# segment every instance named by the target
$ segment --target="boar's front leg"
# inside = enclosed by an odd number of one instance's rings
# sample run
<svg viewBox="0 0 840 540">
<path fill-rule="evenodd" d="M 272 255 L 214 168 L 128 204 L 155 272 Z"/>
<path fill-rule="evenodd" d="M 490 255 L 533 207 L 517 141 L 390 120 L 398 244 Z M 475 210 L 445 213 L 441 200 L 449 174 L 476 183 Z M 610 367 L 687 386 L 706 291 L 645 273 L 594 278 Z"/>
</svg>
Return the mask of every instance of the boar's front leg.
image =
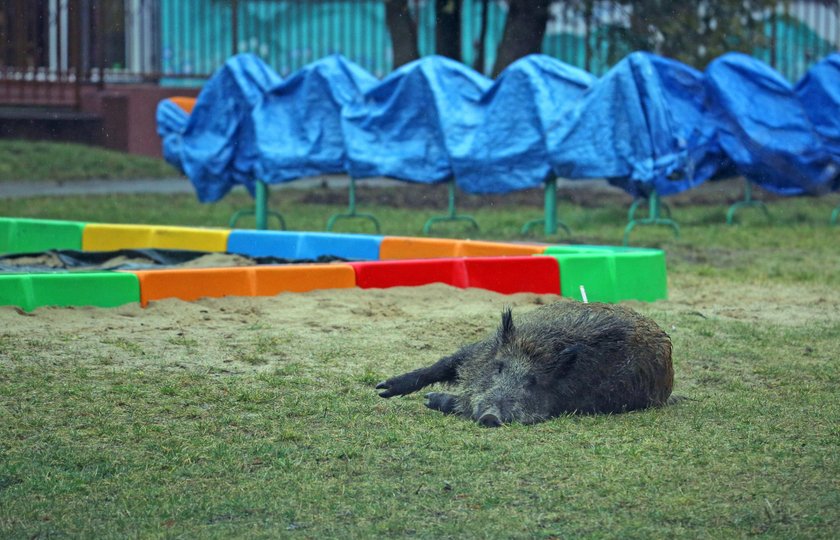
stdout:
<svg viewBox="0 0 840 540">
<path fill-rule="evenodd" d="M 384 398 L 409 394 L 431 384 L 441 382 L 451 382 L 456 379 L 458 366 L 469 357 L 478 344 L 474 344 L 463 348 L 454 354 L 441 359 L 431 366 L 425 367 L 388 379 L 377 384 L 376 389 L 383 391 L 378 394 Z"/>
</svg>

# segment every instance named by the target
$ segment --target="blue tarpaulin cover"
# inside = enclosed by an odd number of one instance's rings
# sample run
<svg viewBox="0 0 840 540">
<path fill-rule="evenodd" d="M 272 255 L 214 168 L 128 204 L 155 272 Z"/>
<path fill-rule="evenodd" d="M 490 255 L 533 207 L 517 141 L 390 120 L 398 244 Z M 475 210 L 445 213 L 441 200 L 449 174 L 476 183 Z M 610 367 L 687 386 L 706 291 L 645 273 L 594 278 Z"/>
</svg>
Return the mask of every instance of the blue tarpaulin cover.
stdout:
<svg viewBox="0 0 840 540">
<path fill-rule="evenodd" d="M 281 183 L 313 175 L 345 172 L 347 159 L 344 138 L 341 126 L 341 113 L 343 108 L 359 100 L 364 92 L 378 84 L 379 80 L 356 64 L 339 55 L 333 55 L 312 63 L 293 74 L 269 90 L 253 112 L 256 140 L 257 165 L 255 172 L 256 177 L 268 183 Z"/>
<path fill-rule="evenodd" d="M 837 188 L 840 164 L 817 133 L 792 85 L 768 65 L 752 57 L 739 53 L 728 53 L 716 59 L 707 67 L 705 79 L 710 107 L 710 115 L 722 147 L 735 164 L 738 172 L 763 188 L 782 195 L 820 194 Z"/>
<path fill-rule="evenodd" d="M 158 103 L 156 112 L 157 132 L 162 141 L 163 156 L 166 161 L 171 164 L 179 170 L 183 172 L 183 165 L 181 160 L 182 148 L 182 136 L 189 120 L 190 115 L 179 106 L 169 99 L 165 99 Z"/>
<path fill-rule="evenodd" d="M 600 79 L 549 57 L 535 54 L 515 62 L 494 82 L 459 62 L 433 55 L 405 65 L 381 81 L 338 54 L 316 61 L 283 80 L 257 56 L 243 53 L 228 60 L 204 86 L 190 115 L 166 99 L 158 106 L 157 119 L 165 158 L 191 178 L 201 202 L 217 201 L 238 183 L 252 190 L 256 178 L 275 184 L 317 174 L 346 172 L 357 178 L 383 176 L 423 183 L 436 183 L 454 177 L 462 190 L 478 193 L 502 193 L 539 186 L 550 174 L 572 179 L 606 178 L 635 196 L 675 194 L 716 176 L 740 174 L 767 189 L 785 195 L 824 193 L 838 188 L 840 173 L 840 55 L 834 54 L 813 67 L 795 88 L 769 66 L 746 55 L 731 53 L 716 59 L 703 73 L 678 62 L 640 51 L 627 56 Z"/>
<path fill-rule="evenodd" d="M 574 179 L 607 178 L 634 195 L 646 195 L 654 188 L 662 195 L 677 193 L 708 179 L 714 172 L 721 157 L 716 155 L 711 134 L 702 131 L 703 103 L 703 79 L 701 73 L 681 63 L 647 53 L 638 52 L 629 55 L 611 69 L 591 87 L 571 109 L 562 121 L 547 132 L 547 141 L 551 163 L 557 176 Z"/>
<path fill-rule="evenodd" d="M 170 162 L 180 167 L 193 183 L 200 202 L 212 202 L 221 199 L 235 184 L 242 184 L 253 191 L 255 162 L 258 156 L 251 113 L 257 106 L 270 88 L 280 83 L 281 79 L 276 72 L 256 56 L 251 54 L 240 54 L 229 59 L 204 86 L 181 134 L 179 146 L 173 133 L 168 134 L 170 146 L 165 155 L 178 154 L 181 158 L 171 157 Z"/>
<path fill-rule="evenodd" d="M 817 132 L 822 138 L 824 143 L 834 155 L 840 157 L 840 53 L 834 53 L 814 65 L 799 82 L 795 88 L 795 92 Z"/>
<path fill-rule="evenodd" d="M 346 106 L 343 113 L 343 126 L 348 155 L 347 169 L 350 175 L 357 178 L 384 176 L 420 183 L 434 183 L 444 181 L 453 175 L 450 157 L 452 153 L 463 153 L 459 146 L 464 145 L 481 119 L 480 101 L 484 93 L 493 84 L 491 80 L 461 63 L 439 56 L 427 56 L 403 66 L 392 73 L 364 95 L 363 101 Z"/>
<path fill-rule="evenodd" d="M 451 157 L 458 185 L 466 191 L 476 193 L 502 193 L 541 186 L 551 171 L 544 133 L 559 123 L 565 107 L 575 103 L 596 78 L 587 72 L 545 55 L 529 55 L 515 62 L 503 71 L 479 101 L 480 120 L 473 133 L 467 133 L 466 144 L 459 145 Z"/>
</svg>

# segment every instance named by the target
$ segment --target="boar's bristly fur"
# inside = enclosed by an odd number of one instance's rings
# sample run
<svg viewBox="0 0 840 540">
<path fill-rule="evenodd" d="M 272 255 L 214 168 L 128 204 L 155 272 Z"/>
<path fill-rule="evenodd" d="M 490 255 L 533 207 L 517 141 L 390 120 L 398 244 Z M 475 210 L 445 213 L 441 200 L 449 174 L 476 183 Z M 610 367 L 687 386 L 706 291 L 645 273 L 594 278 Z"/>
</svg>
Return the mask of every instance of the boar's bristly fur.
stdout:
<svg viewBox="0 0 840 540">
<path fill-rule="evenodd" d="M 409 394 L 437 381 L 457 385 L 458 394 L 429 393 L 427 404 L 430 408 L 471 418 L 483 425 L 493 427 L 510 422 L 535 423 L 566 413 L 617 413 L 667 404 L 673 385 L 670 337 L 653 321 L 626 307 L 606 304 L 559 301 L 514 318 L 510 310 L 503 311 L 501 325 L 493 335 L 467 346 L 429 366 L 384 381 L 376 385 L 383 397 Z"/>
</svg>

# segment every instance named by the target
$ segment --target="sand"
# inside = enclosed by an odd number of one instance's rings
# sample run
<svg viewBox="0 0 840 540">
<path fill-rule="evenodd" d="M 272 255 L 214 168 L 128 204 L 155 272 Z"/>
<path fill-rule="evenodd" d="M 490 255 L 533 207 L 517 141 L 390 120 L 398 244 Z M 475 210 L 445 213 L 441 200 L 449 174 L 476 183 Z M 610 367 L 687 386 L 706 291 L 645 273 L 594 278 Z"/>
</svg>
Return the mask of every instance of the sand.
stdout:
<svg viewBox="0 0 840 540">
<path fill-rule="evenodd" d="M 503 307 L 512 306 L 515 314 L 562 298 L 552 295 L 520 294 L 508 296 L 476 289 L 463 290 L 440 284 L 421 287 L 378 290 L 345 289 L 283 294 L 273 297 L 204 299 L 191 303 L 173 299 L 151 303 L 147 309 L 134 304 L 108 309 L 87 307 L 65 308 L 45 307 L 28 314 L 14 307 L 0 307 L 0 360 L 13 356 L 39 362 L 102 366 L 111 369 L 144 369 L 152 365 L 162 369 L 200 369 L 219 376 L 296 366 L 316 374 L 321 370 L 350 370 L 357 374 L 370 373 L 371 378 L 428 363 L 494 330 Z M 772 325 L 840 324 L 840 292 L 821 286 L 795 287 L 766 282 L 741 286 L 736 290 L 720 290 L 721 284 L 702 277 L 679 277 L 670 281 L 670 299 L 653 303 L 631 302 L 627 304 L 652 317 L 670 333 L 679 335 L 679 321 L 687 316 L 710 320 L 730 320 Z"/>
</svg>

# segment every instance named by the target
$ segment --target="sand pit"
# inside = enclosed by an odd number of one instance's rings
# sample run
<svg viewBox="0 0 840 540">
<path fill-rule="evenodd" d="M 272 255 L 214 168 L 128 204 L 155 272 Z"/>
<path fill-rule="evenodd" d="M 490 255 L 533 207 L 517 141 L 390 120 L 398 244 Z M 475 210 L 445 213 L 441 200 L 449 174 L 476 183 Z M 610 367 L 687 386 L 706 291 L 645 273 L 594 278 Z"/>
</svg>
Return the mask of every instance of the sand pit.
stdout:
<svg viewBox="0 0 840 540">
<path fill-rule="evenodd" d="M 288 293 L 272 297 L 205 299 L 191 303 L 175 300 L 153 302 L 146 310 L 135 304 L 112 308 L 41 308 L 27 314 L 13 307 L 0 307 L 0 353 L 29 358 L 32 362 L 67 363 L 116 369 L 148 368 L 150 364 L 165 369 L 202 369 L 221 375 L 276 369 L 291 366 L 316 373 L 320 370 L 351 370 L 376 376 L 409 366 L 422 365 L 492 331 L 504 306 L 512 306 L 515 314 L 540 304 L 562 300 L 554 295 L 519 294 L 508 296 L 477 289 L 462 290 L 439 284 L 415 288 L 323 290 L 300 294 Z M 687 316 L 771 325 L 840 323 L 840 294 L 829 287 L 790 287 L 771 283 L 743 286 L 734 291 L 719 292 L 720 284 L 703 278 L 681 276 L 671 279 L 670 300 L 651 303 L 627 303 L 652 317 L 679 341 L 679 321 Z"/>
</svg>

